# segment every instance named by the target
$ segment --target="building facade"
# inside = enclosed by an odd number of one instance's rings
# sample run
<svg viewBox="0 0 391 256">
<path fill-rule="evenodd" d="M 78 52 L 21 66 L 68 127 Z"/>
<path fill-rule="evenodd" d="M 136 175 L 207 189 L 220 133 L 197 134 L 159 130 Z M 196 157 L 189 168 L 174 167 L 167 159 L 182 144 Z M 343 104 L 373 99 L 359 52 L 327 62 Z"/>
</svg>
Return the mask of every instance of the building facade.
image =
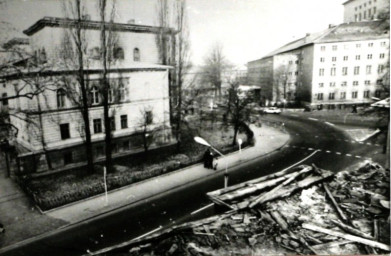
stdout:
<svg viewBox="0 0 391 256">
<path fill-rule="evenodd" d="M 353 22 L 358 22 L 368 20 L 373 20 L 378 19 L 380 15 L 384 12 L 389 12 L 389 0 L 349 0 L 343 3 L 344 7 L 344 23 Z"/>
<path fill-rule="evenodd" d="M 305 37 L 290 43 L 276 50 L 259 60 L 248 63 L 249 70 L 253 70 L 252 76 L 256 77 L 258 69 L 258 80 L 254 80 L 262 86 L 263 94 L 272 104 L 283 104 L 295 101 L 304 105 L 320 106 L 339 107 L 356 104 L 369 104 L 372 97 L 383 97 L 387 91 L 386 84 L 390 82 L 386 78 L 389 73 L 389 31 L 384 21 L 367 21 L 341 24 L 316 34 L 309 34 Z M 258 66 L 256 70 L 254 63 Z"/>
<path fill-rule="evenodd" d="M 18 97 L 10 102 L 11 124 L 18 130 L 16 143 L 23 153 L 19 154 L 21 171 L 25 173 L 75 167 L 85 161 L 84 135 L 84 123 L 81 110 L 81 93 L 77 76 L 78 68 L 77 64 L 73 63 L 75 46 L 69 37 L 77 24 L 74 20 L 68 19 L 45 17 L 24 31 L 30 38 L 30 44 L 35 56 L 36 64 L 28 67 L 20 73 L 11 72 L 3 77 L 7 87 L 13 89 L 15 94 L 24 95 L 40 91 L 32 97 Z M 164 34 L 168 43 L 173 42 L 174 30 L 156 27 L 130 24 L 106 23 L 107 28 L 114 36 L 107 77 L 110 85 L 109 94 L 109 114 L 111 121 L 113 144 L 113 157 L 142 151 L 144 135 L 149 137 L 151 148 L 169 145 L 175 142 L 170 125 L 169 75 L 171 67 L 162 65 L 156 40 L 156 36 Z M 102 87 L 102 65 L 100 43 L 100 30 L 101 22 L 86 20 L 80 23 L 86 43 L 85 55 L 83 60 L 89 105 L 89 122 L 93 147 L 94 161 L 104 160 L 104 130 Z M 143 130 L 147 125 L 147 135 Z"/>
</svg>

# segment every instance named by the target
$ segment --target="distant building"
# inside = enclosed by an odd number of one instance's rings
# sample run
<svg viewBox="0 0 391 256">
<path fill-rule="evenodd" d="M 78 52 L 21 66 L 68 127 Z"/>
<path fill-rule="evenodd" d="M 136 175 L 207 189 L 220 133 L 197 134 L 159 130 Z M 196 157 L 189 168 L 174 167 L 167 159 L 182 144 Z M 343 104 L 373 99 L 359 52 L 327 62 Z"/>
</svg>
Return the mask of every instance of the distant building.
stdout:
<svg viewBox="0 0 391 256">
<path fill-rule="evenodd" d="M 384 84 L 390 81 L 386 77 L 389 72 L 389 32 L 387 24 L 382 21 L 368 21 L 366 22 L 345 23 L 334 27 L 330 27 L 326 30 L 319 33 L 309 34 L 302 38 L 287 44 L 262 58 L 248 63 L 250 83 L 260 85 L 262 89 L 262 95 L 265 99 L 264 104 L 281 104 L 286 102 L 316 105 L 326 105 L 332 108 L 336 106 L 341 107 L 347 104 L 366 104 L 371 102 L 371 97 L 379 97 L 385 93 Z"/>
<path fill-rule="evenodd" d="M 30 98 L 20 97 L 10 101 L 11 124 L 18 129 L 17 146 L 23 153 L 19 155 L 21 171 L 26 172 L 42 171 L 75 167 L 85 161 L 84 136 L 84 124 L 80 109 L 80 92 L 77 85 L 77 62 L 69 63 L 69 58 L 65 61 L 64 56 L 70 57 L 74 46 L 67 33 L 76 27 L 75 20 L 59 18 L 44 17 L 23 32 L 30 37 L 30 43 L 36 63 L 28 66 L 20 72 L 11 71 L 2 77 L 6 86 L 22 93 L 32 92 L 37 81 L 48 84 L 50 88 Z M 151 148 L 169 145 L 175 142 L 170 126 L 169 85 L 169 74 L 170 66 L 161 65 L 156 39 L 156 35 L 163 33 L 168 43 L 174 43 L 175 31 L 158 27 L 119 23 L 106 23 L 107 29 L 116 34 L 116 40 L 108 73 L 110 86 L 109 97 L 114 157 L 141 151 L 142 147 L 141 127 L 144 113 L 148 116 L 149 129 L 157 130 Z M 101 87 L 101 76 L 102 70 L 100 42 L 100 21 L 83 20 L 81 24 L 84 35 L 88 43 L 85 58 L 85 76 L 88 82 L 90 126 L 92 137 L 94 157 L 95 162 L 104 159 L 104 126 Z"/>
<path fill-rule="evenodd" d="M 351 22 L 358 22 L 368 20 L 373 20 L 378 19 L 379 15 L 383 12 L 389 12 L 390 0 L 349 0 L 343 3 L 344 7 L 344 23 Z"/>
</svg>

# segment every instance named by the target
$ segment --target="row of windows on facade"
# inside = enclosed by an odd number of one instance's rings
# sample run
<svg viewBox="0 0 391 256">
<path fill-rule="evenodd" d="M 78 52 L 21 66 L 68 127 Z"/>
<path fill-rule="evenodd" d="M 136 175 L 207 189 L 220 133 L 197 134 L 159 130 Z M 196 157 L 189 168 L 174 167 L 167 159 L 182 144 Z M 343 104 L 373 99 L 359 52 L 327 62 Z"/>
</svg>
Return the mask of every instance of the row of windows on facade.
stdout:
<svg viewBox="0 0 391 256">
<path fill-rule="evenodd" d="M 385 57 L 385 53 L 381 53 L 380 55 L 379 53 L 379 59 L 384 59 Z M 373 54 L 367 54 L 367 58 L 368 60 L 373 59 Z M 355 60 L 361 60 L 361 55 L 355 55 Z M 349 56 L 343 56 L 343 61 L 347 61 L 349 60 Z M 337 57 L 333 56 L 335 57 L 331 57 L 331 61 L 334 62 L 335 62 L 337 61 Z M 324 57 L 320 57 L 320 62 L 325 62 L 326 58 Z"/>
<path fill-rule="evenodd" d="M 125 57 L 125 53 L 122 47 L 115 47 L 113 50 L 113 59 L 118 60 L 123 60 Z M 89 50 L 89 55 L 90 55 L 92 59 L 96 59 L 97 60 L 101 59 L 102 53 L 100 48 L 99 47 L 95 47 Z M 141 57 L 140 59 L 141 54 L 139 48 L 134 48 L 133 51 L 133 61 L 140 61 Z"/>
<path fill-rule="evenodd" d="M 373 14 L 372 12 L 372 8 L 367 8 L 369 9 L 365 10 L 361 13 L 361 12 L 357 14 L 355 14 L 355 20 L 356 22 L 368 19 L 374 19 L 374 17 L 376 14 L 376 7 L 373 7 Z"/>
<path fill-rule="evenodd" d="M 381 64 L 379 65 L 378 66 L 377 73 L 380 74 L 381 74 L 384 72 L 385 68 L 385 66 Z M 366 74 L 368 75 L 372 74 L 372 65 L 367 65 L 366 68 Z M 360 73 L 360 66 L 355 66 L 353 72 L 354 75 L 359 75 Z M 337 68 L 333 67 L 330 70 L 330 76 L 336 76 L 337 70 Z M 344 76 L 348 75 L 348 67 L 342 67 L 342 72 L 340 73 Z M 320 68 L 319 71 L 319 76 L 325 76 L 325 70 L 324 68 Z"/>
<path fill-rule="evenodd" d="M 334 51 L 338 50 L 338 45 L 333 45 L 332 44 L 331 49 Z M 380 46 L 383 47 L 384 47 L 388 44 L 387 43 L 386 41 L 382 41 L 381 43 L 380 41 Z M 360 43 L 356 43 L 355 46 L 355 48 L 361 48 L 362 44 Z M 371 48 L 375 45 L 373 44 L 375 43 L 371 42 L 366 45 Z M 326 51 L 326 46 L 322 46 L 320 47 L 321 51 Z M 344 47 L 344 49 L 349 49 L 349 45 L 347 44 L 345 44 Z"/>
<path fill-rule="evenodd" d="M 372 1 L 371 0 L 366 3 L 364 3 L 355 7 L 355 11 L 360 10 L 364 7 L 364 8 L 367 7 L 367 3 L 368 5 L 368 6 L 372 4 Z M 378 2 L 376 1 L 378 0 L 373 0 L 374 3 Z"/>
<path fill-rule="evenodd" d="M 60 124 L 60 129 L 61 139 L 63 140 L 71 138 L 69 123 L 62 123 L 64 124 Z M 98 134 L 103 132 L 102 125 L 102 119 L 98 118 L 100 119 L 93 119 L 93 130 L 94 134 Z M 121 115 L 120 117 L 120 121 L 121 129 L 127 129 L 128 127 L 128 119 L 127 115 Z M 145 120 L 148 125 L 153 123 L 153 116 L 152 111 L 146 111 L 146 120 Z M 110 117 L 110 127 L 112 131 L 115 131 L 116 129 L 115 121 L 115 117 Z"/>
<path fill-rule="evenodd" d="M 383 81 L 382 79 L 378 79 L 376 82 L 377 85 L 382 85 Z M 359 85 L 359 81 L 353 81 L 352 84 L 353 86 L 357 86 Z M 336 86 L 336 82 L 330 82 L 329 85 L 330 87 L 334 87 Z M 370 85 L 371 83 L 371 81 L 369 80 L 365 80 L 364 83 L 366 85 Z M 347 82 L 345 81 L 341 82 L 341 84 L 342 87 L 347 86 Z M 324 83 L 318 83 L 319 87 L 324 87 Z"/>
<path fill-rule="evenodd" d="M 369 90 L 363 92 L 363 98 L 370 98 L 370 92 Z M 351 95 L 351 98 L 354 99 L 358 98 L 358 91 L 353 91 Z M 329 93 L 328 98 L 329 100 L 333 100 L 337 98 L 335 98 L 335 93 Z M 339 99 L 346 99 L 346 92 L 340 92 L 340 95 Z M 317 96 L 317 100 L 323 100 L 323 93 L 319 93 L 315 96 Z M 376 91 L 375 92 L 375 97 L 380 97 L 382 91 L 378 90 Z"/>
<path fill-rule="evenodd" d="M 93 86 L 89 92 L 89 99 L 91 104 L 99 104 L 101 101 L 101 95 L 99 90 L 97 86 Z M 57 90 L 57 107 L 59 108 L 64 107 L 67 105 L 65 104 L 66 98 L 66 91 L 61 88 Z M 126 98 L 126 93 L 127 91 L 124 85 L 120 84 L 118 92 L 118 100 L 121 101 L 125 101 L 127 97 Z M 115 93 L 113 89 L 108 90 L 108 99 L 109 103 L 113 103 L 115 98 Z"/>
</svg>

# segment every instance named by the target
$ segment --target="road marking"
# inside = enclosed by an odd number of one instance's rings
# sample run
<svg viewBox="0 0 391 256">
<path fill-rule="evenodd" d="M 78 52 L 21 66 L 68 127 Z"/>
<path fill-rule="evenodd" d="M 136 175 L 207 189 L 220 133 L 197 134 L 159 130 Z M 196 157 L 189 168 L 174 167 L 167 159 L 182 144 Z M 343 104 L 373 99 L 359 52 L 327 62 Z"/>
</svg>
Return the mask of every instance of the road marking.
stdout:
<svg viewBox="0 0 391 256">
<path fill-rule="evenodd" d="M 356 141 L 351 141 L 351 143 L 356 143 Z"/>
<path fill-rule="evenodd" d="M 308 150 L 310 150 L 311 151 L 315 149 L 311 148 L 308 148 Z"/>
<path fill-rule="evenodd" d="M 353 155 L 349 154 L 346 154 L 346 156 L 351 157 Z"/>
<path fill-rule="evenodd" d="M 305 158 L 298 162 L 288 167 L 281 171 L 281 172 L 284 171 L 288 170 L 293 167 L 305 161 L 317 153 L 319 151 L 314 151 L 314 152 Z"/>
<path fill-rule="evenodd" d="M 359 141 L 358 143 L 361 144 L 365 144 L 363 142 Z"/>
<path fill-rule="evenodd" d="M 292 148 L 297 148 L 297 146 L 292 146 Z"/>
<path fill-rule="evenodd" d="M 375 146 L 382 146 L 379 144 L 375 144 Z"/>
<path fill-rule="evenodd" d="M 356 156 L 354 157 L 360 159 L 362 157 L 360 156 Z"/>
<path fill-rule="evenodd" d="M 310 120 L 317 121 L 318 121 L 318 119 L 309 117 L 308 119 Z"/>
<path fill-rule="evenodd" d="M 334 124 L 329 122 L 325 122 L 325 124 L 327 124 L 331 126 L 336 126 Z"/>
<path fill-rule="evenodd" d="M 341 153 L 340 152 L 336 152 L 337 155 L 341 155 Z"/>
<path fill-rule="evenodd" d="M 326 153 L 331 153 L 331 151 L 327 150 Z"/>
<path fill-rule="evenodd" d="M 291 116 L 297 117 L 299 116 L 295 114 L 291 114 Z"/>
<path fill-rule="evenodd" d="M 368 145 L 373 145 L 370 143 L 365 143 Z"/>
<path fill-rule="evenodd" d="M 197 210 L 192 212 L 191 215 L 193 215 L 210 207 L 214 205 L 214 203 L 212 203 L 210 204 L 205 206 Z"/>
</svg>

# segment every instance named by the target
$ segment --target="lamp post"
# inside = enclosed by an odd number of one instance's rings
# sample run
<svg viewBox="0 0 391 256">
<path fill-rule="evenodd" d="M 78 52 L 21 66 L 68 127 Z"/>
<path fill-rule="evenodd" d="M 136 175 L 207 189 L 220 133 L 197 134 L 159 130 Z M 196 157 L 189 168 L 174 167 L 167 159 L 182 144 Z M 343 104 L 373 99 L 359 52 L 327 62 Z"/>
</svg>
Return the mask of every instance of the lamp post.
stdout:
<svg viewBox="0 0 391 256">
<path fill-rule="evenodd" d="M 207 142 L 207 141 L 200 137 L 194 137 L 194 140 L 198 143 L 202 145 L 207 146 L 211 148 L 215 151 L 220 155 L 225 158 L 223 154 Z M 224 181 L 224 188 L 227 188 L 228 186 L 228 178 L 227 163 L 226 158 L 225 160 L 225 164 Z"/>
</svg>

